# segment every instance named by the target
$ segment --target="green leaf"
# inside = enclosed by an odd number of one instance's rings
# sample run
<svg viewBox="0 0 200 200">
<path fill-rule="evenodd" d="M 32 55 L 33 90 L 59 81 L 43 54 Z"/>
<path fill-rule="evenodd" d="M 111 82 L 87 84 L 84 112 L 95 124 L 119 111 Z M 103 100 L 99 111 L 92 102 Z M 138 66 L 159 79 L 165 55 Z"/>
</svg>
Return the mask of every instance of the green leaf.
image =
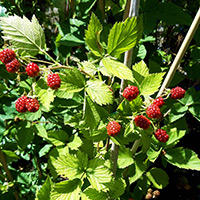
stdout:
<svg viewBox="0 0 200 200">
<path fill-rule="evenodd" d="M 166 172 L 163 170 L 159 168 L 153 168 L 149 170 L 146 174 L 148 179 L 153 183 L 154 187 L 156 187 L 158 189 L 162 189 L 166 186 L 167 186 L 169 182 L 169 178 Z"/>
<path fill-rule="evenodd" d="M 97 200 L 95 199 L 107 200 L 108 198 L 107 194 L 105 192 L 101 191 L 101 192 L 93 188 L 88 188 L 82 192 L 86 195 L 88 200 Z"/>
<path fill-rule="evenodd" d="M 82 183 L 81 180 L 76 178 L 77 179 L 63 181 L 59 183 L 56 183 L 51 192 L 51 200 L 73 200 L 77 199 L 78 200 L 80 198 L 81 186 Z"/>
<path fill-rule="evenodd" d="M 126 148 L 122 146 L 120 146 L 119 150 L 117 163 L 119 168 L 123 168 L 121 169 L 125 168 L 130 165 L 134 163 L 133 156 L 129 148 Z"/>
<path fill-rule="evenodd" d="M 182 104 L 178 103 L 174 103 L 171 108 L 171 111 L 169 115 L 169 119 L 170 123 L 172 123 L 181 118 L 185 115 L 187 110 L 188 110 L 188 106 L 183 106 Z"/>
<path fill-rule="evenodd" d="M 78 64 L 81 69 L 82 70 L 91 76 L 94 76 L 97 71 L 97 69 L 94 64 L 88 61 L 84 61 L 82 62 L 79 64 Z"/>
<path fill-rule="evenodd" d="M 6 161 L 7 163 L 15 161 L 21 158 L 12 151 L 8 150 L 2 150 L 5 155 Z"/>
<path fill-rule="evenodd" d="M 147 49 L 146 51 L 145 45 L 141 44 L 140 43 L 138 50 L 137 57 L 138 57 L 143 60 L 146 56 L 147 53 Z"/>
<path fill-rule="evenodd" d="M 69 139 L 69 136 L 68 135 L 65 131 L 61 130 L 55 131 L 57 130 L 53 131 L 54 130 L 50 131 L 47 133 L 48 138 L 47 139 L 47 140 L 54 145 L 57 146 L 65 145 L 67 140 Z"/>
<path fill-rule="evenodd" d="M 60 155 L 57 160 L 53 161 L 53 165 L 55 168 L 58 174 L 58 175 L 62 175 L 63 177 L 67 177 L 68 179 L 81 178 L 83 174 L 84 174 L 87 167 L 88 160 L 87 155 L 80 152 L 76 155 L 78 156 L 72 155 L 74 154 L 67 153 L 64 155 Z"/>
<path fill-rule="evenodd" d="M 104 50 L 100 41 L 100 34 L 102 30 L 102 26 L 100 22 L 97 17 L 96 17 L 94 13 L 92 13 L 90 21 L 88 25 L 88 29 L 85 32 L 85 39 L 86 43 L 94 55 L 98 57 L 101 57 L 104 52 Z"/>
<path fill-rule="evenodd" d="M 42 188 L 38 191 L 37 191 L 36 195 L 36 199 L 34 200 L 45 200 L 43 199 L 48 200 L 50 200 L 50 194 L 51 188 L 53 184 L 49 176 L 48 176 L 45 182 L 42 186 Z"/>
<path fill-rule="evenodd" d="M 41 50 L 44 49 L 45 43 L 45 37 L 44 32 L 38 22 L 34 14 L 31 21 L 29 21 L 25 16 L 22 18 L 16 15 L 13 16 L 5 17 L 1 17 L 0 22 L 3 35 L 4 34 L 3 38 L 4 40 L 8 40 L 17 48 L 21 48 L 25 51 L 34 56 L 35 55 Z"/>
<path fill-rule="evenodd" d="M 38 151 L 39 157 L 41 157 L 47 154 L 53 146 L 52 144 L 47 144 L 42 148 L 41 148 L 39 152 Z"/>
<path fill-rule="evenodd" d="M 140 89 L 141 95 L 151 95 L 158 91 L 159 88 L 161 84 L 162 79 L 165 73 L 153 73 L 155 74 L 150 74 L 146 77 L 144 79 L 141 84 Z"/>
<path fill-rule="evenodd" d="M 35 86 L 35 92 L 38 97 L 39 100 L 42 105 L 48 110 L 50 109 L 50 105 L 54 100 L 55 95 L 54 94 L 54 90 L 53 90 L 47 86 L 47 84 L 43 78 L 42 78 L 38 80 Z"/>
<path fill-rule="evenodd" d="M 117 56 L 122 53 L 134 47 L 137 43 L 137 42 L 140 38 L 140 37 L 142 30 L 141 20 L 139 20 L 135 17 L 131 18 L 127 18 L 124 22 L 119 22 L 114 24 L 114 25 L 110 31 L 108 38 L 108 45 L 107 50 L 108 54 L 112 55 L 113 56 Z"/>
<path fill-rule="evenodd" d="M 151 147 L 150 147 L 147 152 L 147 155 L 149 159 L 151 162 L 155 162 L 156 158 L 157 159 L 161 152 L 162 148 L 161 148 L 157 151 L 155 150 Z"/>
<path fill-rule="evenodd" d="M 189 106 L 189 111 L 199 122 L 200 120 L 200 104 L 196 104 L 198 105 L 192 105 L 190 108 Z"/>
<path fill-rule="evenodd" d="M 78 149 L 82 144 L 83 143 L 79 136 L 76 134 L 74 135 L 70 138 L 70 142 L 67 144 L 69 148 L 74 150 L 78 150 Z"/>
<path fill-rule="evenodd" d="M 103 81 L 97 80 L 90 80 L 86 82 L 88 83 L 87 84 L 86 91 L 92 100 L 98 104 L 101 105 L 111 104 L 113 100 L 113 97 L 112 92 L 109 88 Z"/>
<path fill-rule="evenodd" d="M 112 58 L 106 57 L 101 60 L 103 61 L 101 61 L 106 70 L 110 76 L 112 75 L 118 77 L 118 78 L 128 80 L 133 81 L 133 76 L 132 72 L 127 66 L 122 63 L 111 59 Z"/>
<path fill-rule="evenodd" d="M 112 177 L 111 174 L 111 173 L 104 165 L 105 161 L 98 158 L 96 158 L 94 159 L 89 161 L 88 168 L 86 172 L 86 175 L 93 188 L 99 190 L 103 188 L 104 188 L 103 183 L 110 182 Z"/>
<path fill-rule="evenodd" d="M 185 149 L 181 147 L 177 147 L 179 148 L 170 149 L 166 150 L 165 159 L 166 157 L 167 162 L 180 168 L 195 170 L 200 170 L 200 159 L 199 159 L 197 154 L 193 151 L 189 149 Z"/>
<path fill-rule="evenodd" d="M 60 77 L 62 82 L 61 86 L 55 93 L 56 96 L 63 98 L 65 98 L 66 95 L 69 95 L 69 93 L 79 92 L 84 89 L 85 83 L 84 77 L 78 69 L 74 68 L 72 69 L 74 70 L 69 69 L 59 74 Z M 68 99 L 68 96 L 67 97 Z"/>
<path fill-rule="evenodd" d="M 111 199 L 116 199 L 121 196 L 124 193 L 126 186 L 125 180 L 124 182 L 122 179 L 117 179 L 119 180 L 114 180 L 108 183 L 103 184 L 106 186 L 107 189 L 108 187 L 109 191 L 108 193 Z"/>
<path fill-rule="evenodd" d="M 133 70 L 133 75 L 134 79 L 138 84 L 139 85 L 141 84 L 145 77 L 147 77 L 149 74 L 149 70 L 147 66 L 144 61 L 140 61 L 140 62 L 135 64 L 135 66 L 134 64 L 132 68 Z"/>
<path fill-rule="evenodd" d="M 84 118 L 86 126 L 89 126 L 91 129 L 92 130 L 97 127 L 97 126 L 102 119 L 107 117 L 108 116 L 108 112 L 102 107 L 99 106 L 91 100 L 89 96 L 86 97 Z"/>
</svg>

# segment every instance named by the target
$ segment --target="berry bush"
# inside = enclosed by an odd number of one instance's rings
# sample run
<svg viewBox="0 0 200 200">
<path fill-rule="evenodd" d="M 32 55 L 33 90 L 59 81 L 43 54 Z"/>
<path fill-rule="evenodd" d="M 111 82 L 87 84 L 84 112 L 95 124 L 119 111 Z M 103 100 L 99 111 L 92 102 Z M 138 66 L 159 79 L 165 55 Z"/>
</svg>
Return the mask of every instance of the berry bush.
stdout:
<svg viewBox="0 0 200 200">
<path fill-rule="evenodd" d="M 106 1 L 104 6 L 101 1 L 84 0 L 86 1 L 44 1 L 35 3 L 34 1 L 17 1 L 13 7 L 11 0 L 0 4 L 0 27 L 1 31 L 0 72 L 0 199 L 34 200 L 94 200 L 98 199 L 105 200 L 136 200 L 162 198 L 162 193 L 170 183 L 171 178 L 166 171 L 170 165 L 179 170 L 200 171 L 200 159 L 194 150 L 181 145 L 181 140 L 190 133 L 186 120 L 189 113 L 196 122 L 200 120 L 199 106 L 198 73 L 191 73 L 186 64 L 193 69 L 192 61 L 197 67 L 199 60 L 196 55 L 199 51 L 198 44 L 192 44 L 184 58 L 179 69 L 167 88 L 159 96 L 158 94 L 179 45 L 172 40 L 179 34 L 178 29 L 185 33 L 193 18 L 187 13 L 196 11 L 191 5 L 177 5 L 171 2 L 159 2 L 155 0 L 141 1 L 140 9 L 141 17 L 125 17 L 128 7 L 128 1 Z M 149 10 L 154 5 L 157 12 L 154 20 Z M 125 51 L 130 53 L 133 48 L 133 58 L 124 56 Z M 184 85 L 185 81 L 190 81 L 193 85 Z M 184 188 L 189 188 L 189 184 L 185 184 Z M 177 13 L 177 18 L 171 18 Z M 182 15 L 183 20 L 178 17 Z M 168 44 L 172 45 L 169 49 Z"/>
</svg>

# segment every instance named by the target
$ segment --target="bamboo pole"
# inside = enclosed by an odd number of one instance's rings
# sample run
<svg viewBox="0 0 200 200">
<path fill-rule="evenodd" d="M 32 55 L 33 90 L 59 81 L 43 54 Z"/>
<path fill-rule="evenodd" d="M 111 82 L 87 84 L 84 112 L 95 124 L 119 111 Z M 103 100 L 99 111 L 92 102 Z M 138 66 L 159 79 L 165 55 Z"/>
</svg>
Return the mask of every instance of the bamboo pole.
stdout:
<svg viewBox="0 0 200 200">
<path fill-rule="evenodd" d="M 200 7 L 192 23 L 184 40 L 172 64 L 164 81 L 157 95 L 157 97 L 161 96 L 161 95 L 166 87 L 168 87 L 171 81 L 172 80 L 177 69 L 180 64 L 181 61 L 195 33 L 200 23 Z"/>
</svg>

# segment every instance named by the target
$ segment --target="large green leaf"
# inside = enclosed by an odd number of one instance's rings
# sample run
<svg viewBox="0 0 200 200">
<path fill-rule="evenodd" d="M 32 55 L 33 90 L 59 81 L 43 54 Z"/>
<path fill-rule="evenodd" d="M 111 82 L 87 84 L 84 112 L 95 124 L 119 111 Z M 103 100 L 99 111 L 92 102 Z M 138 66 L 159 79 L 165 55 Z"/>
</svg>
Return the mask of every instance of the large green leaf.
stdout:
<svg viewBox="0 0 200 200">
<path fill-rule="evenodd" d="M 97 127 L 97 126 L 102 119 L 107 117 L 108 116 L 108 112 L 102 107 L 98 106 L 96 103 L 91 100 L 89 96 L 86 97 L 85 105 L 85 109 L 84 118 L 86 126 L 89 126 L 91 129 L 92 130 Z"/>
<path fill-rule="evenodd" d="M 116 199 L 124 193 L 126 185 L 125 181 L 122 180 L 124 179 L 117 179 L 119 180 L 114 180 L 108 183 L 103 184 L 109 189 L 109 192 L 108 193 L 111 199 Z"/>
<path fill-rule="evenodd" d="M 90 80 L 86 82 L 88 83 L 87 84 L 86 91 L 90 97 L 93 101 L 100 105 L 103 105 L 112 103 L 113 99 L 112 91 L 109 89 L 108 85 L 106 85 L 103 81 L 97 80 Z"/>
<path fill-rule="evenodd" d="M 124 22 L 119 22 L 114 24 L 114 25 L 110 31 L 108 38 L 108 45 L 107 50 L 108 54 L 112 55 L 113 56 L 117 56 L 122 53 L 132 48 L 136 45 L 138 40 L 140 37 L 142 30 L 141 20 L 139 20 L 135 17 L 131 18 L 127 18 Z"/>
<path fill-rule="evenodd" d="M 107 200 L 108 198 L 107 194 L 105 192 L 101 191 L 101 192 L 93 188 L 88 188 L 84 191 L 84 195 L 86 195 L 86 199 L 89 200 L 97 200 L 95 199 Z"/>
<path fill-rule="evenodd" d="M 50 194 L 51 188 L 53 184 L 49 176 L 48 176 L 45 182 L 42 186 L 42 188 L 38 191 L 37 191 L 36 195 L 36 199 L 34 200 L 45 200 L 43 199 L 48 200 L 50 200 Z"/>
<path fill-rule="evenodd" d="M 67 153 L 64 155 L 59 156 L 58 159 L 53 162 L 53 166 L 54 166 L 58 174 L 68 178 L 68 179 L 81 178 L 85 172 L 85 170 L 87 167 L 88 160 L 87 155 L 80 152 L 76 156 L 72 154 Z"/>
<path fill-rule="evenodd" d="M 31 21 L 28 20 L 25 16 L 22 18 L 16 15 L 12 16 L 6 17 L 1 17 L 0 22 L 4 40 L 9 40 L 16 48 L 20 48 L 25 51 L 31 54 L 32 55 L 36 55 L 39 51 L 44 49 L 45 43 L 45 37 L 44 32 L 42 28 L 39 24 L 35 16 L 33 16 Z"/>
<path fill-rule="evenodd" d="M 127 167 L 132 164 L 134 163 L 133 156 L 129 148 L 126 148 L 122 146 L 120 146 L 119 150 L 118 159 L 117 163 L 119 168 L 123 168 Z"/>
<path fill-rule="evenodd" d="M 169 178 L 166 172 L 163 170 L 159 168 L 153 168 L 149 170 L 146 174 L 148 179 L 153 183 L 154 187 L 159 188 L 157 189 L 161 189 L 168 185 L 169 181 Z"/>
<path fill-rule="evenodd" d="M 80 92 L 82 90 L 83 90 L 85 83 L 84 77 L 78 69 L 74 68 L 73 69 L 69 69 L 64 71 L 65 72 L 60 73 L 59 75 L 62 81 L 61 87 L 55 92 L 55 95 L 61 98 L 67 98 L 69 97 L 69 93 Z"/>
<path fill-rule="evenodd" d="M 199 121 L 200 121 L 200 104 L 196 104 L 198 105 L 193 105 L 190 107 L 189 108 L 190 113 Z"/>
<path fill-rule="evenodd" d="M 145 77 L 147 77 L 149 74 L 149 70 L 147 66 L 144 61 L 140 61 L 140 62 L 135 64 L 135 66 L 134 64 L 132 68 L 133 70 L 133 75 L 134 79 L 138 84 L 139 85 L 141 84 Z"/>
<path fill-rule="evenodd" d="M 140 86 L 140 91 L 142 95 L 151 95 L 158 91 L 159 88 L 161 84 L 162 79 L 165 73 L 152 73 L 154 74 L 150 74 L 146 77 L 145 77 Z"/>
<path fill-rule="evenodd" d="M 85 40 L 90 49 L 95 56 L 101 57 L 104 52 L 104 50 L 100 41 L 100 34 L 102 30 L 102 26 L 100 22 L 97 17 L 96 17 L 94 13 L 92 13 L 90 21 L 88 25 L 88 29 L 85 32 Z"/>
<path fill-rule="evenodd" d="M 81 186 L 82 183 L 80 179 L 75 179 L 71 180 L 68 180 L 60 182 L 61 183 L 56 183 L 51 192 L 51 200 L 73 200 L 77 199 L 78 200 L 80 198 Z"/>
<path fill-rule="evenodd" d="M 86 175 L 91 184 L 95 189 L 99 190 L 105 187 L 104 185 L 103 187 L 103 183 L 110 182 L 112 177 L 111 174 L 111 173 L 104 165 L 104 163 L 105 161 L 98 158 L 96 158 L 94 159 L 89 161 L 88 166 L 88 168 L 86 172 Z"/>
<path fill-rule="evenodd" d="M 167 161 L 173 165 L 174 165 L 180 168 L 196 170 L 200 170 L 200 159 L 199 159 L 197 154 L 193 151 L 189 149 L 185 149 L 181 147 L 176 148 L 167 150 L 166 151 L 165 157 Z"/>
<path fill-rule="evenodd" d="M 108 57 L 106 57 L 101 60 L 103 61 L 101 61 L 106 70 L 107 74 L 108 73 L 107 75 L 112 75 L 118 77 L 118 78 L 128 80 L 133 81 L 133 76 L 132 72 L 127 66 L 120 62 L 114 60 Z M 103 75 L 105 73 L 100 69 L 102 71 Z"/>
</svg>

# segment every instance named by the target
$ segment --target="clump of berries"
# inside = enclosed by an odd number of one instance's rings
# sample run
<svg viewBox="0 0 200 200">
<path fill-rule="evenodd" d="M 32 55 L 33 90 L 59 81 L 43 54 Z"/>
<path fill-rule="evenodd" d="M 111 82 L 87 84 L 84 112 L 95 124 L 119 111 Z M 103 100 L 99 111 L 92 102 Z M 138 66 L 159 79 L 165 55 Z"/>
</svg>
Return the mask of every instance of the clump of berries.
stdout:
<svg viewBox="0 0 200 200">
<path fill-rule="evenodd" d="M 159 107 L 157 107 L 159 106 L 155 104 L 151 104 L 151 105 L 147 107 L 146 113 L 149 118 L 158 119 L 162 117 L 162 114 Z"/>
<path fill-rule="evenodd" d="M 139 116 L 136 116 L 134 120 L 136 125 L 137 126 L 143 129 L 148 129 L 149 128 L 151 123 L 149 119 L 142 115 L 137 115 Z"/>
<path fill-rule="evenodd" d="M 160 109 L 165 103 L 162 97 L 157 97 L 159 98 L 154 99 L 153 104 L 157 105 Z"/>
<path fill-rule="evenodd" d="M 9 49 L 5 49 L 1 51 L 0 54 L 0 59 L 6 66 L 6 70 L 11 73 L 14 73 L 18 71 L 20 66 L 20 65 L 19 61 L 15 58 L 16 56 L 15 52 L 13 50 Z"/>
<path fill-rule="evenodd" d="M 52 73 L 48 75 L 47 80 L 47 85 L 52 89 L 56 89 L 60 88 L 61 80 L 58 74 L 54 73 Z"/>
<path fill-rule="evenodd" d="M 26 68 L 26 71 L 28 76 L 33 77 L 37 76 L 39 72 L 39 68 L 38 65 L 32 62 L 28 64 Z"/>
<path fill-rule="evenodd" d="M 168 141 L 169 137 L 169 136 L 166 132 L 166 131 L 161 129 L 157 129 L 154 135 L 155 135 L 155 138 L 159 141 L 164 143 Z"/>
<path fill-rule="evenodd" d="M 23 95 L 24 96 L 22 96 L 19 98 L 17 100 L 15 104 L 16 110 L 21 113 L 24 113 L 28 111 L 30 112 L 34 112 L 38 111 L 39 107 L 40 107 L 39 103 L 36 98 L 30 98 Z"/>
<path fill-rule="evenodd" d="M 185 95 L 185 90 L 183 88 L 176 86 L 178 87 L 176 87 L 172 89 L 171 90 L 171 97 L 170 95 L 171 99 L 182 99 Z"/>
<path fill-rule="evenodd" d="M 110 121 L 107 126 L 106 129 L 107 127 L 107 131 L 108 135 L 113 136 L 113 137 L 119 134 L 120 130 L 121 130 L 121 126 L 118 122 L 114 121 Z"/>
<path fill-rule="evenodd" d="M 123 92 L 123 97 L 129 101 L 131 101 L 135 99 L 139 94 L 139 90 L 138 87 L 134 86 L 129 86 L 125 88 Z"/>
</svg>

